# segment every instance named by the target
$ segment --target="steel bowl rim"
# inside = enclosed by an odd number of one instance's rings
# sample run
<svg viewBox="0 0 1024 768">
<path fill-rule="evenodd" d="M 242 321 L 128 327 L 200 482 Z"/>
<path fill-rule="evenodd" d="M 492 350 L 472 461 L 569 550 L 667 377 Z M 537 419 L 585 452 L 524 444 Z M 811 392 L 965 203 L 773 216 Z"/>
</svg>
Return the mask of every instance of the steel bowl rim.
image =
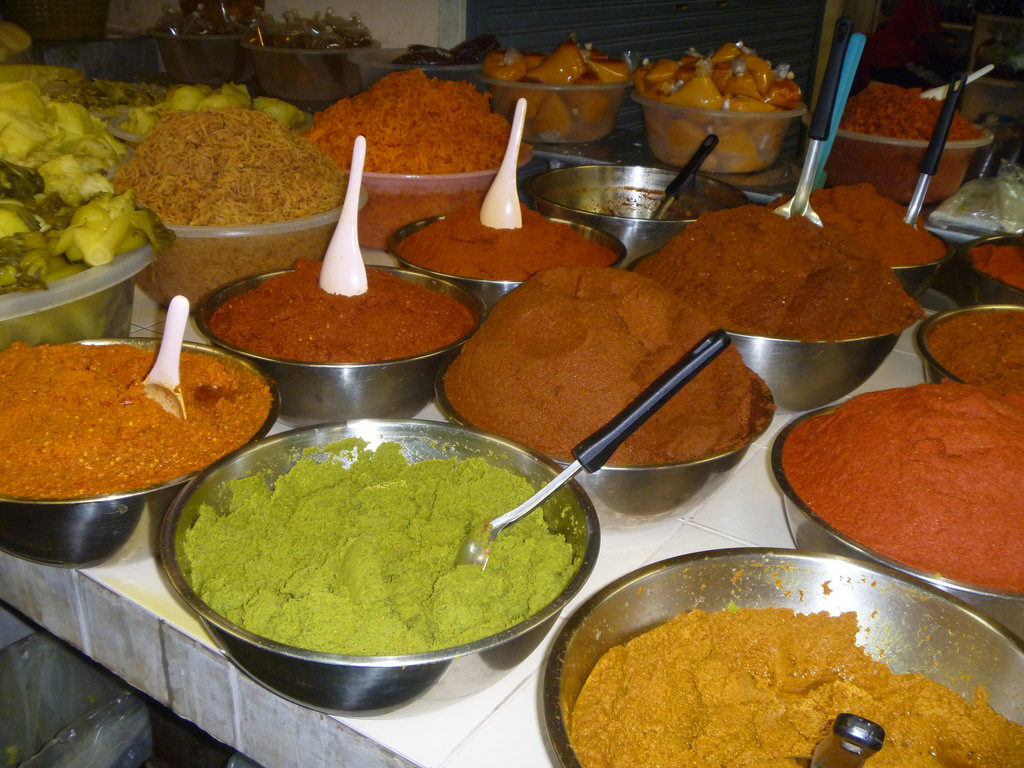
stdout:
<svg viewBox="0 0 1024 768">
<path fill-rule="evenodd" d="M 842 344 L 856 342 L 879 341 L 890 338 L 898 338 L 903 331 L 914 323 L 912 322 L 899 331 L 832 340 L 820 340 L 808 341 L 749 333 L 724 329 L 732 337 L 740 337 L 750 339 L 792 344 L 811 345 Z"/>
<path fill-rule="evenodd" d="M 522 284 L 525 280 L 505 280 L 471 277 L 442 272 L 418 265 L 401 256 L 397 250 L 405 239 L 433 223 L 445 219 L 448 215 L 438 215 L 418 220 L 405 225 L 390 235 L 386 247 L 387 252 L 400 262 L 404 267 L 446 280 L 472 281 L 483 286 L 503 288 L 509 290 Z M 615 236 L 597 227 L 556 217 L 543 216 L 550 222 L 567 225 L 577 232 L 583 230 L 590 234 L 595 234 L 608 241 L 597 243 L 608 248 L 617 254 L 617 258 L 604 268 L 621 268 L 628 255 L 626 245 Z"/>
<path fill-rule="evenodd" d="M 596 511 L 590 498 L 574 479 L 569 483 L 580 505 L 586 530 L 586 545 L 576 572 L 560 593 L 541 610 L 505 630 L 471 642 L 449 648 L 412 654 L 377 656 L 360 656 L 308 650 L 263 637 L 232 622 L 215 611 L 196 594 L 185 578 L 175 552 L 175 537 L 182 512 L 193 491 L 211 474 L 247 454 L 271 449 L 282 443 L 288 443 L 300 434 L 322 432 L 326 433 L 345 428 L 404 426 L 444 427 L 472 433 L 516 451 L 527 454 L 550 471 L 553 479 L 561 469 L 544 455 L 513 441 L 469 427 L 419 419 L 381 419 L 369 418 L 305 426 L 272 435 L 231 452 L 193 477 L 170 504 L 161 522 L 159 534 L 159 560 L 175 591 L 208 625 L 261 650 L 305 662 L 363 668 L 423 666 L 452 661 L 460 657 L 487 651 L 528 633 L 557 615 L 583 587 L 593 570 L 600 548 L 600 531 Z"/>
<path fill-rule="evenodd" d="M 1013 234 L 1004 233 L 983 236 L 957 244 L 955 248 L 955 253 L 972 274 L 978 278 L 992 281 L 1000 287 L 1019 293 L 1024 299 L 1024 288 L 1009 283 L 995 276 L 978 269 L 974 264 L 969 252 L 974 248 L 985 245 L 1015 245 L 1024 247 L 1024 234 Z"/>
<path fill-rule="evenodd" d="M 0 503 L 30 504 L 44 506 L 54 506 L 116 501 L 151 494 L 178 485 L 183 485 L 204 471 L 200 469 L 150 486 L 111 493 L 65 498 L 38 499 L 30 497 L 19 497 L 0 494 Z M 208 345 L 185 341 L 182 345 L 182 350 L 226 358 L 239 365 L 265 383 L 271 394 L 271 402 L 265 421 L 249 440 L 242 444 L 239 448 L 252 444 L 266 436 L 276 423 L 280 408 L 280 397 L 276 382 L 264 372 L 250 362 L 230 352 Z M 110 339 L 89 339 L 67 343 L 97 346 L 124 345 L 156 350 L 160 342 L 158 338 L 114 338 Z"/>
<path fill-rule="evenodd" d="M 542 714 L 548 742 L 556 752 L 562 765 L 579 766 L 569 739 L 561 701 L 560 672 L 569 645 L 581 627 L 608 598 L 659 572 L 672 571 L 705 561 L 740 559 L 760 559 L 767 565 L 781 565 L 787 563 L 830 562 L 879 575 L 918 590 L 932 599 L 949 602 L 973 621 L 991 631 L 1024 655 L 1024 641 L 988 615 L 956 595 L 938 588 L 928 581 L 878 562 L 829 553 L 770 547 L 734 547 L 699 551 L 675 556 L 644 565 L 619 577 L 601 588 L 588 598 L 569 615 L 551 642 L 542 668 L 540 681 Z M 558 740 L 552 732 L 552 728 L 558 729 Z M 564 755 L 560 746 L 568 750 Z"/>
<path fill-rule="evenodd" d="M 931 261 L 918 264 L 912 264 L 892 266 L 889 268 L 897 272 L 908 271 L 930 268 L 937 268 L 943 265 L 953 257 L 956 251 L 955 243 L 942 241 L 946 247 L 945 253 L 937 259 Z"/>
<path fill-rule="evenodd" d="M 688 468 L 696 468 L 706 464 L 710 464 L 726 457 L 735 455 L 746 449 L 767 432 L 773 421 L 776 412 L 774 408 L 762 428 L 752 433 L 741 443 L 729 448 L 689 460 L 651 464 L 622 465 L 606 464 L 597 471 L 612 473 L 622 473 L 631 471 L 666 472 Z M 435 379 L 436 406 L 444 418 L 450 423 L 470 428 L 482 432 L 486 431 L 473 424 L 454 408 L 447 396 L 444 387 L 444 377 L 453 360 L 438 369 Z M 563 470 L 571 461 L 558 459 L 531 449 L 558 465 Z M 768 394 L 768 403 L 774 406 L 774 397 L 766 384 L 764 389 Z M 494 434 L 504 440 L 512 440 L 488 431 L 487 434 Z"/>
<path fill-rule="evenodd" d="M 306 361 L 274 357 L 241 348 L 223 339 L 209 328 L 208 319 L 226 300 L 225 295 L 251 283 L 253 287 L 244 292 L 252 290 L 271 278 L 295 270 L 280 270 L 241 278 L 220 287 L 200 303 L 195 312 L 194 317 L 197 329 L 216 346 L 258 362 L 300 370 L 335 370 L 339 369 L 363 370 L 392 365 L 404 365 L 444 355 L 462 345 L 479 327 L 487 313 L 482 300 L 442 275 L 429 275 L 447 288 L 455 291 L 465 300 L 464 304 L 470 304 L 476 309 L 477 315 L 472 328 L 462 336 L 442 347 L 415 355 L 372 362 L 328 362 Z M 417 277 L 424 276 L 422 272 L 382 265 L 370 265 L 369 269 L 378 269 L 399 277 L 412 274 Z"/>
<path fill-rule="evenodd" d="M 928 338 L 937 326 L 955 317 L 963 315 L 1006 312 L 1024 312 L 1024 305 L 1000 304 L 979 304 L 945 310 L 932 315 L 924 320 L 915 331 L 915 346 L 919 354 L 927 364 L 935 368 L 943 378 L 947 378 L 957 382 L 966 383 L 962 378 L 953 373 L 935 357 L 928 344 Z"/>
<path fill-rule="evenodd" d="M 596 168 L 608 168 L 607 164 L 582 164 L 550 169 L 527 179 L 526 186 L 528 193 L 536 199 L 542 200 L 547 204 L 556 206 L 580 215 L 607 218 L 617 221 L 649 223 L 654 226 L 663 226 L 667 228 L 693 222 L 697 218 L 673 219 L 649 219 L 628 217 L 581 208 L 554 200 L 547 196 L 537 193 L 536 187 L 542 178 L 549 178 L 562 175 L 570 175 L 574 172 Z M 729 191 L 734 191 L 742 196 L 742 190 L 730 183 L 723 181 L 708 173 L 699 171 L 696 175 L 705 183 L 709 183 L 716 187 L 722 187 Z M 675 174 L 667 169 L 641 165 L 631 165 L 629 166 L 615 166 L 620 168 L 635 169 L 641 171 L 655 171 L 668 175 L 670 182 Z"/>
<path fill-rule="evenodd" d="M 775 437 L 771 446 L 770 459 L 772 474 L 786 501 L 793 504 L 812 521 L 842 543 L 871 561 L 882 564 L 888 568 L 911 576 L 946 594 L 951 590 L 983 597 L 994 597 L 1024 601 L 1024 593 L 972 584 L 928 572 L 890 557 L 859 542 L 837 529 L 814 512 L 795 491 L 786 477 L 782 464 L 782 454 L 786 438 L 799 425 L 807 420 L 833 412 L 839 405 L 833 405 L 800 415 L 782 428 Z"/>
</svg>

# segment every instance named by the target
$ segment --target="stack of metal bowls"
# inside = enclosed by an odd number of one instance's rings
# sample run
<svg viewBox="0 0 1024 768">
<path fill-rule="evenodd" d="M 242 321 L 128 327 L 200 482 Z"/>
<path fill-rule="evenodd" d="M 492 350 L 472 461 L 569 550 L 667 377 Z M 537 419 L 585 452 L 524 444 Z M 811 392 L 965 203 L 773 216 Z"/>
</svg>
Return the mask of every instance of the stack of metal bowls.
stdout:
<svg viewBox="0 0 1024 768">
<path fill-rule="evenodd" d="M 83 567 L 99 564 L 113 556 L 131 537 L 145 513 L 157 521 L 181 488 L 199 472 L 194 472 L 143 488 L 70 499 L 35 499 L 0 496 L 0 548 L 19 557 L 52 566 Z M 228 365 L 240 366 L 265 381 L 273 396 L 272 405 L 264 422 L 251 441 L 256 441 L 268 434 L 278 416 L 279 401 L 275 384 L 253 365 L 229 352 L 186 342 L 183 346 L 184 351 L 209 355 Z M 128 345 L 156 352 L 159 339 L 104 339 L 79 343 L 93 345 Z"/>
<path fill-rule="evenodd" d="M 526 188 L 537 210 L 544 215 L 576 222 L 613 235 L 626 246 L 628 262 L 661 248 L 669 238 L 682 231 L 702 213 L 740 206 L 749 202 L 739 189 L 703 174 L 694 174 L 664 219 L 651 219 L 663 198 L 665 189 L 678 172 L 643 166 L 601 165 L 580 165 L 560 168 L 541 173 L 528 180 Z"/>
<path fill-rule="evenodd" d="M 223 510 L 225 482 L 261 473 L 271 481 L 288 471 L 302 455 L 349 438 L 362 438 L 373 448 L 385 441 L 399 442 L 408 461 L 478 457 L 521 476 L 537 488 L 554 478 L 560 469 L 541 455 L 509 441 L 481 432 L 437 422 L 366 420 L 296 429 L 267 439 L 225 457 L 198 476 L 178 495 L 162 523 L 160 546 L 161 560 L 175 590 L 200 617 L 214 638 L 240 668 L 280 695 L 309 707 L 335 713 L 393 709 L 423 696 L 439 700 L 456 698 L 482 689 L 509 672 L 538 646 L 564 606 L 579 592 L 596 563 L 600 537 L 595 509 L 577 484 L 571 483 L 552 496 L 560 511 L 547 517 L 548 527 L 570 542 L 579 568 L 559 596 L 532 616 L 499 633 L 460 646 L 418 654 L 387 656 L 355 656 L 310 651 L 263 638 L 229 621 L 201 600 L 191 587 L 188 561 L 182 549 L 184 535 L 195 521 L 202 504 Z"/>
<path fill-rule="evenodd" d="M 592 668 L 606 651 L 693 608 L 711 612 L 737 608 L 787 608 L 799 613 L 856 611 L 860 631 L 857 640 L 871 656 L 889 665 L 896 673 L 921 673 L 971 701 L 976 686 L 985 685 L 991 707 L 1009 719 L 1024 723 L 1024 643 L 962 601 L 915 578 L 883 566 L 832 555 L 772 549 L 729 549 L 681 556 L 652 564 L 619 578 L 595 594 L 570 616 L 550 648 L 543 674 L 543 712 L 547 738 L 561 767 L 580 768 L 568 736 L 569 715 Z"/>
<path fill-rule="evenodd" d="M 215 344 L 247 359 L 273 377 L 281 393 L 281 418 L 289 423 L 299 425 L 331 422 L 354 418 L 384 418 L 413 416 L 433 398 L 435 373 L 455 357 L 462 345 L 479 325 L 485 313 L 482 302 L 451 281 L 414 271 L 383 267 L 374 267 L 460 302 L 469 310 L 475 320 L 473 329 L 452 343 L 420 355 L 368 363 L 328 363 L 306 362 L 265 356 L 233 345 L 210 330 L 210 319 L 219 307 L 231 299 L 249 292 L 282 271 L 245 278 L 222 287 L 200 304 L 195 313 L 196 324 L 200 331 Z"/>
</svg>

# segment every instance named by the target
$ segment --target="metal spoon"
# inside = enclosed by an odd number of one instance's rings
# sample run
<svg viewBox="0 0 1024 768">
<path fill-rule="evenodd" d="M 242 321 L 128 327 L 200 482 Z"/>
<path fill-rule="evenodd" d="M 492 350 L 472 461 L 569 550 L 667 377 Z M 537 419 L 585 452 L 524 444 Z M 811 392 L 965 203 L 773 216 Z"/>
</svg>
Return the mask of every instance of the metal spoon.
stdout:
<svg viewBox="0 0 1024 768">
<path fill-rule="evenodd" d="M 176 295 L 169 303 L 165 321 L 164 330 L 155 361 L 143 382 L 143 388 L 147 396 L 158 403 L 163 409 L 183 420 L 186 415 L 184 399 L 180 386 L 180 353 L 190 308 L 188 299 L 182 295 Z"/>
<path fill-rule="evenodd" d="M 366 150 L 366 142 L 364 136 L 357 136 L 354 142 L 351 164 L 345 198 L 339 220 L 326 251 L 319 276 L 319 287 L 327 293 L 351 296 L 363 294 L 367 291 L 367 280 L 366 271 L 358 241 L 358 230 L 357 225 L 360 190 Z"/>
<path fill-rule="evenodd" d="M 830 134 L 833 111 L 843 63 L 853 27 L 851 19 L 843 16 L 836 24 L 832 47 L 816 105 L 809 129 L 810 139 L 799 179 L 793 197 L 773 211 L 783 217 L 803 216 L 821 227 L 821 219 L 810 207 L 809 198 L 826 140 Z"/>
<path fill-rule="evenodd" d="M 947 94 L 920 166 L 920 175 L 905 216 L 904 221 L 915 228 L 931 179 L 937 171 L 955 112 L 959 97 L 966 84 L 965 74 L 961 72 L 954 75 L 948 87 Z"/>
<path fill-rule="evenodd" d="M 457 556 L 456 564 L 472 564 L 485 568 L 492 544 L 502 529 L 523 517 L 566 483 L 583 468 L 592 473 L 601 468 L 620 444 L 645 422 L 649 417 L 729 345 L 730 339 L 724 330 L 718 330 L 705 337 L 689 352 L 656 380 L 604 426 L 575 446 L 572 451 L 575 460 L 525 502 L 486 523 L 480 531 L 465 538 Z"/>
<path fill-rule="evenodd" d="M 813 754 L 810 768 L 860 768 L 868 758 L 878 752 L 882 747 L 885 735 L 882 727 L 874 722 L 851 713 L 841 713 L 834 720 L 832 736 L 826 738 L 818 745 Z"/>
<path fill-rule="evenodd" d="M 525 118 L 526 99 L 519 98 L 516 104 L 508 142 L 502 163 L 481 205 L 480 220 L 484 226 L 496 229 L 517 229 L 522 227 L 522 217 L 516 182 L 519 150 Z"/>
<path fill-rule="evenodd" d="M 708 156 L 718 144 L 719 140 L 718 136 L 714 134 L 709 134 L 682 168 L 679 173 L 666 187 L 663 199 L 651 218 L 656 219 L 664 219 L 673 202 L 678 198 L 683 188 L 689 180 L 699 169 Z"/>
</svg>

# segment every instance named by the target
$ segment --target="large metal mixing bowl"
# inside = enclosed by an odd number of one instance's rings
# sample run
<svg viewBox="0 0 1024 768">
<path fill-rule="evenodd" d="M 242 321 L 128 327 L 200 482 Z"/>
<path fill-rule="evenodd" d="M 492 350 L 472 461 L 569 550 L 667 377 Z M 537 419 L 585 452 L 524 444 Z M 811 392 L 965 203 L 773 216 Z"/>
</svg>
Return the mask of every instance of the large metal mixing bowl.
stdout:
<svg viewBox="0 0 1024 768">
<path fill-rule="evenodd" d="M 765 380 L 778 406 L 793 411 L 803 411 L 818 408 L 846 395 L 858 387 L 876 371 L 894 347 L 900 335 L 891 334 L 834 341 L 804 341 L 766 337 L 729 331 L 730 336 L 746 365 Z"/>
<path fill-rule="evenodd" d="M 915 346 L 925 365 L 926 380 L 933 383 L 948 379 L 960 382 L 966 381 L 951 371 L 941 360 L 937 359 L 929 345 L 930 338 L 943 323 L 958 318 L 968 317 L 973 315 L 1009 313 L 1011 312 L 1024 313 L 1024 305 L 998 304 L 985 304 L 943 311 L 930 316 L 919 325 L 915 333 Z M 969 381 L 966 383 L 977 384 L 982 383 L 977 381 Z"/>
<path fill-rule="evenodd" d="M 879 565 L 832 555 L 775 549 L 728 549 L 681 556 L 651 564 L 617 579 L 590 598 L 570 616 L 550 648 L 542 680 L 543 709 L 547 738 L 559 763 L 567 768 L 580 768 L 568 739 L 567 718 L 591 670 L 604 652 L 692 608 L 716 612 L 734 605 L 743 608 L 788 607 L 798 613 L 856 611 L 860 628 L 858 641 L 872 657 L 885 662 L 897 673 L 920 672 L 970 700 L 977 685 L 985 685 L 991 706 L 1009 719 L 1024 723 L 1024 643 L 965 603 L 921 581 Z"/>
<path fill-rule="evenodd" d="M 433 223 L 444 218 L 444 216 L 437 216 L 416 221 L 401 228 L 390 237 L 387 244 L 387 250 L 399 262 L 402 267 L 454 283 L 481 300 L 488 311 L 506 294 L 521 284 L 522 281 L 488 279 L 468 277 L 435 271 L 407 260 L 400 253 L 402 241 Z M 571 221 L 548 217 L 552 221 L 567 225 L 585 238 L 616 253 L 616 259 L 608 266 L 613 267 L 622 266 L 626 257 L 626 248 L 620 240 L 610 234 L 590 226 Z"/>
<path fill-rule="evenodd" d="M 784 508 L 788 526 L 797 547 L 805 550 L 849 556 L 882 564 L 901 573 L 918 579 L 941 591 L 955 596 L 983 611 L 1001 622 L 1013 632 L 1024 639 L 1024 593 L 982 587 L 930 573 L 898 561 L 862 544 L 838 530 L 815 513 L 800 497 L 790 484 L 783 468 L 782 457 L 787 436 L 803 421 L 829 412 L 833 409 L 822 409 L 797 418 L 781 430 L 774 440 L 771 453 L 772 472 L 784 498 Z"/>
<path fill-rule="evenodd" d="M 494 635 L 448 649 L 418 654 L 370 657 L 314 652 L 268 640 L 232 623 L 205 604 L 191 588 L 187 560 L 183 557 L 182 541 L 204 503 L 222 509 L 225 482 L 262 473 L 274 478 L 290 470 L 304 450 L 321 448 L 351 437 L 363 438 L 372 448 L 386 441 L 398 441 L 410 462 L 436 458 L 482 457 L 490 463 L 521 475 L 537 488 L 556 476 L 560 468 L 542 456 L 512 442 L 471 429 L 436 422 L 365 419 L 340 424 L 306 427 L 277 435 L 223 458 L 190 483 L 176 498 L 162 523 L 160 557 L 173 586 L 238 666 L 272 691 L 309 707 L 335 713 L 379 710 L 398 707 L 425 695 L 428 699 L 452 699 L 484 688 L 511 670 L 537 647 L 564 606 L 582 588 L 597 559 L 600 535 L 595 510 L 579 486 L 572 482 L 554 494 L 557 506 L 571 511 L 547 516 L 548 527 L 569 540 L 579 565 L 575 575 L 557 598 L 528 619 Z"/>
<path fill-rule="evenodd" d="M 670 237 L 682 231 L 702 213 L 740 206 L 749 202 L 740 189 L 702 174 L 694 175 L 664 219 L 650 219 L 660 203 L 665 189 L 679 172 L 650 167 L 599 164 L 570 166 L 547 171 L 529 179 L 526 186 L 537 210 L 544 215 L 578 222 L 612 234 L 626 246 L 628 260 L 633 260 L 661 248 Z"/>
<path fill-rule="evenodd" d="M 0 496 L 0 548 L 19 557 L 52 566 L 85 567 L 98 564 L 113 556 L 132 535 L 145 511 L 154 519 L 159 519 L 181 487 L 199 472 L 192 473 L 144 488 L 71 499 L 34 499 Z M 236 365 L 264 380 L 274 397 L 265 421 L 252 439 L 257 440 L 268 433 L 276 421 L 279 405 L 277 389 L 273 381 L 253 365 L 229 352 L 198 344 L 184 343 L 183 350 L 212 356 L 226 365 Z M 156 352 L 160 339 L 134 339 L 108 339 L 78 342 L 91 345 L 129 345 Z"/>
<path fill-rule="evenodd" d="M 246 278 L 222 287 L 202 302 L 195 312 L 197 328 L 215 344 L 247 359 L 270 374 L 277 383 L 281 394 L 281 419 L 296 425 L 334 422 L 354 418 L 397 418 L 413 416 L 433 398 L 433 379 L 438 367 L 452 359 L 485 315 L 483 303 L 451 281 L 419 272 L 388 267 L 374 267 L 456 300 L 470 311 L 475 321 L 473 329 L 455 341 L 428 353 L 378 362 L 358 363 L 325 363 L 290 360 L 262 355 L 239 347 L 223 339 L 210 329 L 210 319 L 219 307 L 234 297 L 247 293 L 281 272 L 270 273 Z"/>
<path fill-rule="evenodd" d="M 771 422 L 769 417 L 760 431 L 750 434 L 740 446 L 688 461 L 659 464 L 626 466 L 607 465 L 592 473 L 580 472 L 575 479 L 598 505 L 604 522 L 623 524 L 643 523 L 675 511 L 684 504 L 694 505 L 711 495 L 726 478 L 730 471 L 741 464 L 749 447 L 766 431 Z M 446 395 L 444 384 L 447 365 L 439 370 L 436 379 L 437 407 L 444 417 L 455 424 L 474 427 L 453 405 Z M 558 461 L 563 468 L 570 462 Z M 764 404 L 770 408 L 770 400 Z"/>
<path fill-rule="evenodd" d="M 971 250 L 983 245 L 1004 246 L 1002 245 L 1020 246 L 1024 245 L 1024 235 L 999 235 L 980 238 L 959 244 L 956 250 L 957 258 L 965 265 L 970 284 L 970 294 L 976 304 L 1007 304 L 1024 305 L 1024 290 L 1008 283 L 976 268 L 970 255 Z"/>
</svg>

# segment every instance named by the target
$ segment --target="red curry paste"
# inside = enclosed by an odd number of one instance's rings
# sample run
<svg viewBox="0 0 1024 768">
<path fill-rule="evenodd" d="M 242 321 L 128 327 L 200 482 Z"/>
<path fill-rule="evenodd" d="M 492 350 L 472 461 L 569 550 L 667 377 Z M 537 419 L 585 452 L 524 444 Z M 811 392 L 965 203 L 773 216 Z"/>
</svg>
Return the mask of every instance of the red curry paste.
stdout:
<svg viewBox="0 0 1024 768">
<path fill-rule="evenodd" d="M 484 226 L 480 221 L 480 208 L 463 209 L 427 226 L 404 240 L 398 250 L 399 255 L 408 262 L 445 274 L 488 280 L 521 281 L 543 268 L 562 265 L 610 266 L 619 256 L 610 249 L 588 239 L 567 224 L 548 220 L 538 212 L 522 207 L 522 228 L 498 229 Z"/>
<path fill-rule="evenodd" d="M 906 293 L 890 268 L 881 263 L 871 249 L 852 239 L 845 230 L 818 227 L 802 216 L 784 218 L 765 206 L 751 205 L 703 214 L 682 232 L 672 237 L 661 250 L 637 263 L 635 271 L 655 280 L 724 329 L 750 334 L 803 341 L 832 341 L 900 332 L 923 314 L 919 305 Z"/>
<path fill-rule="evenodd" d="M 558 459 L 569 460 L 572 447 L 601 427 L 715 326 L 649 279 L 619 269 L 591 267 L 557 267 L 539 272 L 503 298 L 453 361 L 445 377 L 445 393 L 456 410 L 475 426 L 518 441 Z M 744 365 L 735 347 L 728 348 L 659 410 L 615 452 L 610 464 L 633 465 L 686 461 L 739 446 L 766 427 L 774 408 L 766 384 Z"/>
<path fill-rule="evenodd" d="M 933 326 L 926 339 L 927 348 L 936 361 L 955 377 L 966 383 L 985 386 L 1000 392 L 1024 396 L 1024 310 L 1010 309 L 985 309 L 952 315 Z"/>
<path fill-rule="evenodd" d="M 1012 286 L 1024 290 L 1024 245 L 1006 245 L 984 244 L 970 249 L 970 258 L 975 268 Z"/>
<path fill-rule="evenodd" d="M 368 290 L 362 295 L 350 296 L 330 294 L 319 287 L 320 262 L 297 260 L 294 270 L 271 277 L 254 290 L 224 302 L 210 317 L 209 328 L 220 338 L 241 349 L 270 357 L 311 362 L 357 363 L 382 361 L 425 354 L 457 341 L 471 331 L 475 324 L 474 315 L 457 300 L 408 281 L 380 269 L 367 269 Z"/>
<path fill-rule="evenodd" d="M 818 516 L 860 544 L 922 571 L 989 588 L 1024 591 L 1024 409 L 1024 398 L 966 384 L 946 382 L 864 393 L 830 411 L 799 423 L 785 439 L 782 460 L 785 476 L 795 492 Z"/>
</svg>

